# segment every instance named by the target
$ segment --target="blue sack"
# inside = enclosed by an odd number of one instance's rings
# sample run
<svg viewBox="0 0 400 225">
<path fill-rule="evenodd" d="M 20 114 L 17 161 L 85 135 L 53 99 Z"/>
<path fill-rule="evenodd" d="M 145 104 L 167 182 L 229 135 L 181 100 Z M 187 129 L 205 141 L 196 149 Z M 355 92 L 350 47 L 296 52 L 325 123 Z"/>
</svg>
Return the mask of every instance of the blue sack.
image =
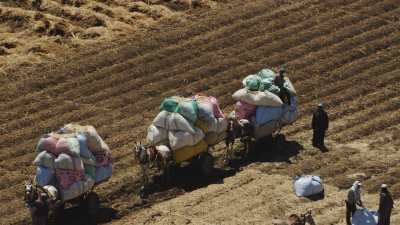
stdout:
<svg viewBox="0 0 400 225">
<path fill-rule="evenodd" d="M 255 121 L 257 126 L 260 126 L 268 122 L 275 120 L 280 120 L 280 119 L 282 115 L 282 107 L 278 107 L 262 106 L 258 106 L 256 110 L 256 114 Z"/>
<path fill-rule="evenodd" d="M 112 173 L 112 165 L 110 164 L 106 166 L 104 166 L 96 167 L 95 179 L 95 183 L 98 183 L 102 181 L 106 180 L 111 177 Z"/>
<path fill-rule="evenodd" d="M 36 181 L 39 186 L 43 187 L 50 184 L 53 180 L 55 175 L 54 169 L 49 168 L 40 166 L 38 166 L 36 170 Z"/>
</svg>

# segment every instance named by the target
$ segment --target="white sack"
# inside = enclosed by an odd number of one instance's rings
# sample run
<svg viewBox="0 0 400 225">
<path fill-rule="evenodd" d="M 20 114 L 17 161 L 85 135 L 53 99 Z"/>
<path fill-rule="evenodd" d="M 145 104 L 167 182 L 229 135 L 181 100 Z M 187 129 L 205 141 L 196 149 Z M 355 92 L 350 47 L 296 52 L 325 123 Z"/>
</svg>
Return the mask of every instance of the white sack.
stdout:
<svg viewBox="0 0 400 225">
<path fill-rule="evenodd" d="M 301 176 L 296 178 L 294 182 L 294 187 L 296 195 L 300 197 L 306 197 L 322 193 L 324 189 L 321 178 L 317 176 L 307 175 L 303 176 Z"/>
<path fill-rule="evenodd" d="M 242 101 L 252 105 L 261 106 L 273 106 L 277 107 L 282 105 L 283 103 L 280 98 L 276 95 L 268 91 L 262 91 L 264 92 L 258 91 L 250 91 L 244 88 L 235 92 L 232 96 L 234 99 L 238 101 Z"/>
<path fill-rule="evenodd" d="M 203 139 L 205 135 L 204 134 L 202 130 L 198 128 L 195 128 L 195 134 L 187 133 L 189 132 L 177 131 L 170 131 L 168 134 L 170 147 L 173 150 L 179 149 L 186 146 L 191 146 L 195 145 Z"/>
<path fill-rule="evenodd" d="M 150 125 L 147 130 L 147 136 L 146 138 L 148 142 L 156 145 L 157 144 L 162 143 L 166 141 L 168 141 L 168 131 L 165 129 L 161 127 L 153 126 L 155 125 Z"/>
<path fill-rule="evenodd" d="M 161 111 L 154 120 L 153 123 L 156 126 L 163 128 L 167 130 L 178 131 L 184 131 L 192 134 L 196 133 L 193 127 L 183 116 L 178 113 L 172 113 L 165 111 Z"/>
</svg>

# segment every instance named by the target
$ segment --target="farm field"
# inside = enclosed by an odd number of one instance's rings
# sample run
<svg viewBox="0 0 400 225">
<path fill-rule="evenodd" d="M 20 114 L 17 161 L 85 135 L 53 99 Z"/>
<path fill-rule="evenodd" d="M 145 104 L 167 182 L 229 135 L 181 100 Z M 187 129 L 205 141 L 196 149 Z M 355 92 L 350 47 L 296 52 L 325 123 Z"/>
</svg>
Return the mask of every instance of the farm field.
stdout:
<svg viewBox="0 0 400 225">
<path fill-rule="evenodd" d="M 35 172 L 31 162 L 35 156 L 34 149 L 39 136 L 70 122 L 91 123 L 110 146 L 114 160 L 114 173 L 112 179 L 97 189 L 106 211 L 116 211 L 120 219 L 103 220 L 115 224 L 269 224 L 275 218 L 281 218 L 313 208 L 317 224 L 345 224 L 343 198 L 354 179 L 362 179 L 366 205 L 371 208 L 377 207 L 377 191 L 382 182 L 388 183 L 397 204 L 400 198 L 399 138 L 400 124 L 400 23 L 400 0 L 304 0 L 300 1 L 256 0 L 246 1 L 232 0 L 228 1 L 214 1 L 211 7 L 190 10 L 190 20 L 165 20 L 159 24 L 154 23 L 142 34 L 107 43 L 108 38 L 96 46 L 84 43 L 60 57 L 32 68 L 7 68 L 14 73 L 1 75 L 0 100 L 0 201 L 9 203 L 0 205 L 0 224 L 28 224 L 28 213 L 23 204 L 23 183 Z M 138 190 L 141 185 L 132 152 L 133 143 L 144 138 L 146 129 L 158 111 L 159 104 L 165 96 L 177 94 L 187 96 L 200 92 L 216 96 L 225 112 L 232 110 L 234 102 L 230 95 L 240 87 L 242 78 L 265 67 L 278 68 L 284 63 L 299 95 L 299 121 L 282 131 L 287 140 L 283 153 L 261 144 L 236 174 L 222 172 L 216 179 L 198 178 L 182 172 L 175 185 L 150 196 L 146 203 L 139 199 Z M 303 173 L 321 175 L 327 185 L 326 200 L 316 202 L 295 198 L 291 188 L 291 177 Z M 312 111 L 319 101 L 325 102 L 331 121 L 327 139 L 329 150 L 323 154 L 310 146 L 311 131 L 309 125 Z M 123 1 L 88 1 L 80 7 L 88 8 L 92 4 L 116 4 Z M 20 7 L 7 0 L 0 10 L 1 15 L 11 7 Z M 395 209 L 392 224 L 400 224 L 400 213 Z M 0 32 L 10 26 L 0 16 Z M 80 224 L 81 221 L 70 221 L 66 224 Z M 222 150 L 218 148 L 214 153 L 218 157 Z M 45 36 L 32 36 L 36 41 Z M 57 1 L 43 1 L 49 5 Z M 117 34 L 110 29 L 106 34 Z"/>
</svg>

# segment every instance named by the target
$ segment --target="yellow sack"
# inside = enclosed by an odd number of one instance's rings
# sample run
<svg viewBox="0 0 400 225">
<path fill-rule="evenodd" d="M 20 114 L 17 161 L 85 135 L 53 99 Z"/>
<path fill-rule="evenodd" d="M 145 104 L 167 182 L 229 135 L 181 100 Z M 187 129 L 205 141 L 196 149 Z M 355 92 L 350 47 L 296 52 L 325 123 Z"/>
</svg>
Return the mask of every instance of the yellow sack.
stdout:
<svg viewBox="0 0 400 225">
<path fill-rule="evenodd" d="M 202 120 L 198 119 L 194 125 L 203 131 L 203 133 L 207 133 L 209 129 L 208 130 L 208 126 L 207 122 L 206 122 Z"/>
<path fill-rule="evenodd" d="M 175 163 L 180 163 L 184 161 L 186 161 L 192 158 L 202 152 L 207 150 L 208 145 L 202 140 L 200 142 L 195 145 L 191 146 L 186 146 L 182 148 L 178 149 L 173 152 L 173 156 Z"/>
</svg>

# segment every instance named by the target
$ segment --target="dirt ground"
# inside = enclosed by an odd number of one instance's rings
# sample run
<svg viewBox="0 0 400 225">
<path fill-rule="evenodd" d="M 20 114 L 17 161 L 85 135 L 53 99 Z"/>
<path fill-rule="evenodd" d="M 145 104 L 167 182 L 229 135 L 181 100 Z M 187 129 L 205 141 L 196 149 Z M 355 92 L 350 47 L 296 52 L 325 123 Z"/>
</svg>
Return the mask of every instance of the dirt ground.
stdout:
<svg viewBox="0 0 400 225">
<path fill-rule="evenodd" d="M 111 180 L 97 188 L 103 207 L 98 223 L 136 224 L 271 224 L 273 219 L 312 209 L 318 225 L 343 224 L 344 214 L 343 200 L 346 191 L 355 179 L 363 181 L 364 196 L 367 208 L 376 209 L 378 199 L 377 192 L 381 183 L 388 183 L 397 203 L 400 196 L 399 142 L 400 118 L 400 60 L 399 34 L 400 0 L 304 0 L 300 1 L 266 0 L 232 1 L 213 1 L 212 6 L 176 9 L 179 19 L 160 19 L 144 28 L 123 34 L 121 38 L 107 39 L 92 44 L 82 43 L 74 49 L 67 47 L 49 51 L 55 57 L 50 59 L 40 56 L 40 63 L 28 58 L 29 65 L 10 64 L 10 55 L 0 56 L 4 72 L 0 77 L 0 201 L 9 203 L 0 205 L 0 224 L 29 224 L 28 212 L 24 207 L 22 199 L 23 183 L 34 174 L 33 160 L 35 156 L 34 149 L 40 135 L 71 122 L 93 124 L 112 149 L 114 161 L 114 172 Z M 257 143 L 248 159 L 238 165 L 238 172 L 227 167 L 217 168 L 215 177 L 203 177 L 189 170 L 178 170 L 171 186 L 161 189 L 150 195 L 146 202 L 137 197 L 141 183 L 131 150 L 135 141 L 144 139 L 146 129 L 158 111 L 159 104 L 164 97 L 176 94 L 187 96 L 200 92 L 216 96 L 225 112 L 230 112 L 234 103 L 231 94 L 240 87 L 242 78 L 265 67 L 277 68 L 285 64 L 299 98 L 299 120 L 282 131 L 287 140 L 281 152 L 268 142 Z M 326 104 L 331 121 L 327 138 L 329 151 L 321 152 L 310 147 L 310 113 L 321 100 Z M 291 179 L 295 174 L 320 174 L 326 185 L 327 194 L 324 200 L 312 201 L 295 197 L 292 191 Z M 29 24 L 18 28 L 18 48 L 3 46 L 6 52 L 14 54 L 16 62 L 22 62 L 16 55 L 27 55 L 24 49 L 31 44 L 30 38 L 46 43 L 41 39 L 61 38 L 31 33 L 32 17 Z M 3 14 L 11 8 L 19 8 L 26 14 L 25 6 L 16 6 L 13 1 L 0 2 L 0 36 L 10 35 L 10 23 Z M 110 8 L 117 16 L 117 1 L 89 1 L 79 7 L 87 9 L 93 4 L 101 4 L 105 8 Z M 72 208 L 63 224 L 86 224 Z M 400 215 L 395 207 L 393 224 L 400 224 Z M 43 1 L 45 5 L 62 4 L 57 1 Z M 221 148 L 212 153 L 218 158 L 223 153 Z M 109 29 L 110 36 L 119 34 Z M 11 24 L 21 24 L 15 18 Z M 67 3 L 63 8 L 74 8 Z M 115 20 L 110 17 L 106 25 Z M 71 39 L 61 37 L 67 42 Z"/>
</svg>

